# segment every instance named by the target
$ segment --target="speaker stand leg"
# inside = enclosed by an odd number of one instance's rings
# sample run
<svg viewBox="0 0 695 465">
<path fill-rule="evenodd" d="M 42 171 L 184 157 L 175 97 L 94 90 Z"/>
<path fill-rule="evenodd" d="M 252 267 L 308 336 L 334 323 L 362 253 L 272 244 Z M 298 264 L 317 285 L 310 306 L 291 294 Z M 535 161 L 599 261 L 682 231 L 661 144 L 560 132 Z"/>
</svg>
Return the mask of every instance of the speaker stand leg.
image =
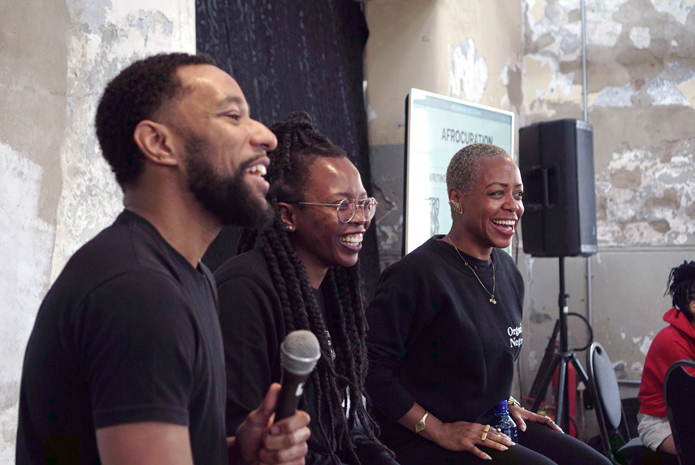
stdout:
<svg viewBox="0 0 695 465">
<path fill-rule="evenodd" d="M 545 393 L 556 369 L 558 369 L 558 380 L 555 401 L 555 421 L 564 431 L 569 433 L 569 400 L 570 392 L 574 392 L 574 387 L 568 386 L 568 373 L 567 366 L 570 362 L 592 396 L 596 398 L 586 372 L 579 362 L 575 354 L 568 349 L 568 333 L 567 326 L 568 304 L 568 296 L 565 291 L 564 257 L 559 257 L 560 292 L 558 301 L 559 307 L 559 322 L 560 344 L 559 352 L 555 353 L 550 368 L 545 374 L 540 392 Z M 536 412 L 542 400 L 539 395 L 534 401 L 531 410 Z"/>
</svg>

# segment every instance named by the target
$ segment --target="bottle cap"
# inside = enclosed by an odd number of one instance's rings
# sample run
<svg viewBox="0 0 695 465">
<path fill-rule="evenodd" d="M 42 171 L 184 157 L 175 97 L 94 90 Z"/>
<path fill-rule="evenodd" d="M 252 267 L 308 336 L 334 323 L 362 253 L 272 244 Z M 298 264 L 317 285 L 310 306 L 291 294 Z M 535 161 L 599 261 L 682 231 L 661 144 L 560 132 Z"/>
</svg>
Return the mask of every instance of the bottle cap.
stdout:
<svg viewBox="0 0 695 465">
<path fill-rule="evenodd" d="M 501 401 L 496 405 L 495 409 L 498 411 L 506 411 L 508 408 L 508 402 L 506 399 Z"/>
</svg>

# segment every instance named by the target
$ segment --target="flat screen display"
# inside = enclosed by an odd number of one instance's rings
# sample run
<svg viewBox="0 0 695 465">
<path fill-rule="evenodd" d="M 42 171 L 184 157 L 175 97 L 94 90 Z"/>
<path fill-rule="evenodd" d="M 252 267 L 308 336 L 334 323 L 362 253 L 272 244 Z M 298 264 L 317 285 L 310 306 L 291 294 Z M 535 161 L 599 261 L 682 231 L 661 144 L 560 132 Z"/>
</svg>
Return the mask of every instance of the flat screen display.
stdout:
<svg viewBox="0 0 695 465">
<path fill-rule="evenodd" d="M 435 234 L 447 234 L 452 224 L 446 185 L 446 169 L 452 156 L 465 146 L 476 143 L 486 143 L 500 146 L 513 156 L 515 126 L 513 113 L 444 96 L 413 88 L 408 95 L 406 107 L 406 120 L 407 132 L 405 166 L 404 254 L 409 253 Z"/>
</svg>

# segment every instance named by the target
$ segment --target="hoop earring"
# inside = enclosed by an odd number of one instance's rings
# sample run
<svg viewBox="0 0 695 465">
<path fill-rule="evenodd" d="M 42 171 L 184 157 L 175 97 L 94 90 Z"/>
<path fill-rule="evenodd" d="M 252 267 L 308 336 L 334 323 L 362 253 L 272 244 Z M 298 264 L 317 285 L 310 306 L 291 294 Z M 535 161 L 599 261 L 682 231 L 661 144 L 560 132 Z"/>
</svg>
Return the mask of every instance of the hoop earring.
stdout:
<svg viewBox="0 0 695 465">
<path fill-rule="evenodd" d="M 451 200 L 450 199 L 449 204 L 453 213 L 456 213 L 460 215 L 463 214 L 463 210 L 462 205 L 458 202 Z"/>
</svg>

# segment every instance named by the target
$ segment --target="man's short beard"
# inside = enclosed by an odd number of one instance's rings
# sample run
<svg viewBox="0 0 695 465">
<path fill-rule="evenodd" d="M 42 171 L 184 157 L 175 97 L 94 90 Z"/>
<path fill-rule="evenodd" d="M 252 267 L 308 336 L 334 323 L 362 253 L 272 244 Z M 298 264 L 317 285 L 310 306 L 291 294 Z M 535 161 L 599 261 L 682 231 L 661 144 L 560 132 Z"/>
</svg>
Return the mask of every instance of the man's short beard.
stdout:
<svg viewBox="0 0 695 465">
<path fill-rule="evenodd" d="M 202 139 L 189 134 L 185 141 L 186 153 L 185 163 L 188 175 L 188 184 L 190 190 L 205 209 L 216 217 L 223 225 L 232 225 L 262 229 L 271 223 L 274 215 L 273 209 L 265 199 L 258 196 L 244 181 L 246 170 L 255 160 L 251 159 L 240 165 L 235 173 L 230 177 L 225 178 L 217 174 L 207 158 L 205 143 Z"/>
</svg>

